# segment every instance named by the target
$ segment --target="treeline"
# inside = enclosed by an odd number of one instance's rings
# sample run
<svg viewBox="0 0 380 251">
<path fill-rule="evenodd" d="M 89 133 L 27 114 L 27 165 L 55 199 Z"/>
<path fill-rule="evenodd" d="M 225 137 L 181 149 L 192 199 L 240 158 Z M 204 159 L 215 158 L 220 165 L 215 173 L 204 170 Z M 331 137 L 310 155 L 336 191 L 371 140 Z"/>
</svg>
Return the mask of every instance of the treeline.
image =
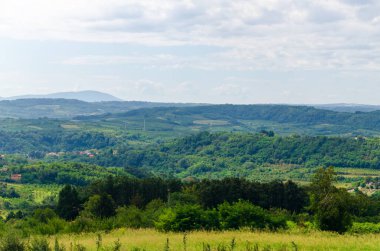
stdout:
<svg viewBox="0 0 380 251">
<path fill-rule="evenodd" d="M 72 131 L 68 131 L 61 128 L 46 130 L 20 131 L 15 132 L 9 131 L 0 131 L 0 153 L 30 153 L 31 157 L 38 158 L 42 158 L 46 152 L 74 151 L 90 149 L 100 149 L 113 146 L 117 143 L 115 138 L 107 135 L 101 132 Z"/>
<path fill-rule="evenodd" d="M 123 177 L 110 177 L 95 182 L 85 187 L 66 186 L 61 190 L 57 204 L 53 207 L 49 206 L 35 210 L 32 214 L 18 212 L 8 216 L 5 226 L 20 231 L 25 235 L 33 233 L 42 234 L 71 233 L 89 232 L 103 230 L 110 230 L 123 227 L 138 228 L 154 228 L 164 231 L 215 230 L 223 230 L 244 228 L 273 230 L 284 229 L 295 226 L 306 229 L 317 229 L 341 232 L 349 231 L 360 232 L 366 227 L 375 225 L 380 219 L 380 201 L 378 197 L 369 197 L 359 192 L 349 193 L 344 189 L 338 189 L 333 185 L 336 180 L 336 175 L 332 168 L 322 169 L 317 170 L 310 186 L 302 187 L 290 181 L 282 182 L 258 183 L 236 178 L 229 178 L 221 180 L 207 180 L 199 181 L 191 180 L 183 181 L 172 179 L 166 180 L 158 178 L 142 179 Z"/>
<path fill-rule="evenodd" d="M 224 202 L 232 203 L 242 199 L 267 209 L 274 208 L 286 209 L 293 212 L 299 212 L 308 202 L 306 191 L 291 181 L 285 182 L 275 181 L 268 183 L 262 183 L 250 181 L 239 178 L 227 178 L 220 180 L 216 180 L 186 181 L 182 182 L 177 179 L 164 180 L 160 178 L 156 178 L 138 179 L 126 177 L 113 177 L 109 176 L 106 180 L 93 182 L 86 190 L 88 196 L 95 194 L 109 194 L 115 202 L 117 206 L 125 206 L 134 205 L 140 207 L 145 207 L 151 200 L 158 199 L 172 203 L 193 202 L 201 205 L 205 208 L 213 208 Z"/>
<path fill-rule="evenodd" d="M 166 180 L 158 178 L 140 179 L 125 177 L 110 177 L 94 182 L 87 186 L 83 187 L 66 186 L 61 190 L 57 204 L 54 208 L 49 207 L 38 209 L 31 214 L 24 212 L 12 213 L 7 219 L 6 226 L 14 227 L 25 235 L 33 233 L 44 234 L 53 234 L 67 232 L 79 232 L 103 230 L 110 230 L 115 228 L 126 227 L 138 228 L 143 227 L 152 227 L 165 231 L 183 231 L 199 229 L 217 230 L 226 229 L 237 229 L 241 227 L 248 227 L 254 229 L 270 229 L 285 228 L 288 215 L 301 212 L 308 203 L 308 199 L 305 189 L 290 181 L 285 183 L 279 182 L 273 182 L 264 184 L 233 178 L 221 180 L 189 181 L 182 181 L 175 179 Z"/>
<path fill-rule="evenodd" d="M 59 162 L 50 163 L 40 162 L 30 164 L 24 164 L 9 166 L 3 169 L 0 175 L 0 180 L 7 182 L 17 182 L 27 184 L 61 184 L 59 185 L 67 184 L 79 186 L 87 185 L 94 181 L 111 176 L 122 175 L 128 175 L 122 168 L 105 168 L 90 164 L 83 163 Z M 21 179 L 16 181 L 11 179 L 11 174 L 21 174 Z"/>
</svg>

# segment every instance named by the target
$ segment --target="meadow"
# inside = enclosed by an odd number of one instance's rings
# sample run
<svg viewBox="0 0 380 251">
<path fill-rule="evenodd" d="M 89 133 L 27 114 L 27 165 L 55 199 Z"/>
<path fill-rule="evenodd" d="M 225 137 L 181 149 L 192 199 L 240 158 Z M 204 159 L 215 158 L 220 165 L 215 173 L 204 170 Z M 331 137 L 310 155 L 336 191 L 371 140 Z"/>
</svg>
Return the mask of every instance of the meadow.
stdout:
<svg viewBox="0 0 380 251">
<path fill-rule="evenodd" d="M 202 231 L 190 232 L 186 234 L 180 233 L 164 233 L 151 229 L 119 229 L 108 233 L 95 233 L 75 235 L 64 235 L 52 236 L 49 238 L 52 247 L 56 239 L 68 249 L 78 244 L 82 245 L 87 251 L 96 250 L 114 250 L 115 243 L 121 243 L 121 250 L 144 250 L 148 251 L 169 250 L 177 251 L 184 250 L 188 251 L 209 250 L 234 250 L 238 251 L 255 250 L 343 250 L 351 251 L 356 250 L 380 250 L 380 234 L 354 235 L 349 234 L 341 235 L 336 233 L 315 231 L 305 232 L 300 231 L 268 232 L 252 232 L 248 230 L 217 232 L 208 232 Z"/>
</svg>

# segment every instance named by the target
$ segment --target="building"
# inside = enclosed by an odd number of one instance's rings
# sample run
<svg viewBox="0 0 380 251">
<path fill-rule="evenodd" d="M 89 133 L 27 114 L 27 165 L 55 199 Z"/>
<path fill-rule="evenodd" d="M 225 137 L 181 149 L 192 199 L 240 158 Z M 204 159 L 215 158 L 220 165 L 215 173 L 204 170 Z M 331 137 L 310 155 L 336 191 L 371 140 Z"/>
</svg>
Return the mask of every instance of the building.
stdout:
<svg viewBox="0 0 380 251">
<path fill-rule="evenodd" d="M 11 175 L 10 179 L 17 182 L 17 181 L 21 181 L 22 177 L 22 175 L 20 174 L 11 174 Z"/>
</svg>

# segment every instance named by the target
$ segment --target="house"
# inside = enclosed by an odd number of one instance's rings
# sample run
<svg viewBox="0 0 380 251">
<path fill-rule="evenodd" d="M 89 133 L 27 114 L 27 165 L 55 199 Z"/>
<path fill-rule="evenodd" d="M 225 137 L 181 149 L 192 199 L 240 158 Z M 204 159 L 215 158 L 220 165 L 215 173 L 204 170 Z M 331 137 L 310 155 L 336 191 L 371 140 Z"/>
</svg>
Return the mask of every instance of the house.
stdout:
<svg viewBox="0 0 380 251">
<path fill-rule="evenodd" d="M 20 174 L 11 174 L 11 175 L 10 179 L 17 182 L 17 181 L 21 181 L 22 177 L 22 175 Z"/>
</svg>

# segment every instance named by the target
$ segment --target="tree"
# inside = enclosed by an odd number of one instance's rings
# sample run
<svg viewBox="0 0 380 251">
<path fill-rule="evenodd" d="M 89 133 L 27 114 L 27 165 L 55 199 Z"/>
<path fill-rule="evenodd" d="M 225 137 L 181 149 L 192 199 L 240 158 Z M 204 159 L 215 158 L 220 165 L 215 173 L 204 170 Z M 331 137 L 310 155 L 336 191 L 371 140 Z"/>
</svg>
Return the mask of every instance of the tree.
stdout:
<svg viewBox="0 0 380 251">
<path fill-rule="evenodd" d="M 85 204 L 85 212 L 88 212 L 90 215 L 101 218 L 105 218 L 113 216 L 116 212 L 115 210 L 116 208 L 115 203 L 111 196 L 105 193 L 103 193 L 99 195 L 94 195 L 89 198 L 89 199 Z"/>
<path fill-rule="evenodd" d="M 57 208 L 57 212 L 59 216 L 67 220 L 72 220 L 76 218 L 78 216 L 80 207 L 80 202 L 77 191 L 74 187 L 70 185 L 66 185 L 60 192 L 59 194 L 59 198 Z"/>
<path fill-rule="evenodd" d="M 347 192 L 343 190 L 338 191 L 327 195 L 319 202 L 316 213 L 316 222 L 321 230 L 335 231 L 341 233 L 346 232 L 352 224 L 351 216 L 349 212 L 349 203 L 350 199 L 346 197 L 350 196 Z"/>
<path fill-rule="evenodd" d="M 316 223 L 321 230 L 335 231 L 340 233 L 344 232 L 352 225 L 351 216 L 349 212 L 350 208 L 350 195 L 347 191 L 338 189 L 332 184 L 336 179 L 336 175 L 332 166 L 328 168 L 319 168 L 312 179 L 311 190 L 311 209 L 314 213 Z"/>
</svg>

